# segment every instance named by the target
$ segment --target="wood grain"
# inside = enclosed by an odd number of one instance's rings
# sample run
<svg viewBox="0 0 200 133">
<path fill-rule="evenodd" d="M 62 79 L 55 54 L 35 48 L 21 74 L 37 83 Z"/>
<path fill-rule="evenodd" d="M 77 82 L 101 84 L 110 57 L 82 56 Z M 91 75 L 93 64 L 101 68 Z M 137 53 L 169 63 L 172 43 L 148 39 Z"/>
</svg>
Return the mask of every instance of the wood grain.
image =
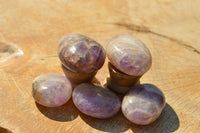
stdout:
<svg viewBox="0 0 200 133">
<path fill-rule="evenodd" d="M 14 1 L 10 0 L 0 0 L 0 41 L 7 44 L 12 44 L 16 45 L 23 50 L 24 55 L 5 66 L 0 68 L 0 127 L 0 132 L 31 133 L 59 133 L 66 132 L 71 133 L 98 132 L 157 133 L 167 133 L 171 132 L 186 133 L 200 133 L 200 38 L 200 15 L 199 0 L 187 1 L 189 0 L 178 0 L 174 1 L 168 0 L 153 0 L 149 1 L 129 0 L 100 0 L 89 0 L 85 1 L 77 0 L 61 0 L 51 1 L 45 0 L 41 1 L 37 0 L 18 0 Z M 148 47 L 152 53 L 153 61 L 152 68 L 141 78 L 141 83 L 151 83 L 156 85 L 165 93 L 167 104 L 161 116 L 157 121 L 147 126 L 137 126 L 127 121 L 120 112 L 115 116 L 107 120 L 102 120 L 91 118 L 82 114 L 76 109 L 71 100 L 63 106 L 56 108 L 45 108 L 35 103 L 30 93 L 31 84 L 34 78 L 40 74 L 49 73 L 58 73 L 63 74 L 57 54 L 57 44 L 60 38 L 66 34 L 73 32 L 78 32 L 93 38 L 104 46 L 111 37 L 120 34 L 130 34 L 142 40 Z M 103 84 L 108 76 L 107 60 L 103 67 L 97 74 L 96 78 Z"/>
</svg>

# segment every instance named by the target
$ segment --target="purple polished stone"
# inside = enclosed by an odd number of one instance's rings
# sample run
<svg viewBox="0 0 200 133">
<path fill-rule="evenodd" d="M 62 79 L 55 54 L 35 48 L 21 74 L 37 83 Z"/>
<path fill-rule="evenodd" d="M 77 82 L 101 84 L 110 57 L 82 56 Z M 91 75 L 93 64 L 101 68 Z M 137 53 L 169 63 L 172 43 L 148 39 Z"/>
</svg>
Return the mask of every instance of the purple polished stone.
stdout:
<svg viewBox="0 0 200 133">
<path fill-rule="evenodd" d="M 140 76 L 142 75 L 150 69 L 152 62 L 152 60 L 150 52 L 143 42 L 142 42 L 138 39 L 132 36 L 128 35 L 120 35 L 113 37 L 108 43 L 106 47 L 108 47 L 106 49 L 107 55 L 112 65 L 113 65 L 118 69 L 123 72 L 129 75 L 136 76 Z"/>
<path fill-rule="evenodd" d="M 103 65 L 105 61 L 106 55 L 105 56 L 105 51 L 101 45 L 95 41 L 83 35 L 76 33 L 70 33 L 72 34 L 68 34 L 61 39 L 58 45 L 58 55 L 63 65 L 68 69 L 73 72 L 80 73 L 91 73 L 96 71 L 100 69 Z"/>
<path fill-rule="evenodd" d="M 155 86 L 151 84 L 145 84 L 141 85 L 138 85 L 134 87 L 132 87 L 128 93 L 125 96 L 122 103 L 122 111 L 125 117 L 132 122 L 139 125 L 146 125 L 151 123 L 157 119 L 160 115 L 165 106 L 165 98 L 163 93 Z"/>
<path fill-rule="evenodd" d="M 97 118 L 102 118 L 102 119 L 111 117 L 117 113 L 120 109 L 121 103 L 119 97 L 114 93 L 109 90 L 105 89 L 101 87 L 86 83 L 82 83 L 76 87 L 75 88 L 72 95 L 73 101 L 76 107 L 82 112 L 87 115 Z"/>
<path fill-rule="evenodd" d="M 32 95 L 36 102 L 44 106 L 49 107 L 55 107 L 60 106 L 64 104 L 71 98 L 72 90 L 71 84 L 67 78 L 66 77 L 59 74 L 54 73 L 50 73 L 48 74 L 41 75 L 37 77 L 36 77 L 32 84 Z"/>
</svg>

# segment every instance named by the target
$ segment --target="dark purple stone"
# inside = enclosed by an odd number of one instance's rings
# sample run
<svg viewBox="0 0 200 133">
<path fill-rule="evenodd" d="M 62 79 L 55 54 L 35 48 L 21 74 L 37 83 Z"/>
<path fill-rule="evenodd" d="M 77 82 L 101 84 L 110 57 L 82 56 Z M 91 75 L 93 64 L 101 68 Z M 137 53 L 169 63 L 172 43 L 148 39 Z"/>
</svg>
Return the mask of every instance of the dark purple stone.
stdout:
<svg viewBox="0 0 200 133">
<path fill-rule="evenodd" d="M 68 69 L 73 72 L 80 73 L 90 73 L 98 71 L 103 65 L 104 64 L 106 55 L 105 56 L 105 51 L 101 45 L 95 41 L 87 37 L 77 33 L 73 33 L 65 36 L 60 40 L 58 47 L 58 55 L 63 65 Z"/>
<path fill-rule="evenodd" d="M 119 97 L 116 94 L 109 90 L 105 89 L 101 87 L 86 83 L 82 83 L 84 84 L 81 84 L 76 87 L 75 88 L 72 95 L 73 101 L 76 107 L 82 112 L 87 115 L 97 118 L 107 118 L 111 117 L 117 113 L 119 111 L 121 104 Z"/>
</svg>

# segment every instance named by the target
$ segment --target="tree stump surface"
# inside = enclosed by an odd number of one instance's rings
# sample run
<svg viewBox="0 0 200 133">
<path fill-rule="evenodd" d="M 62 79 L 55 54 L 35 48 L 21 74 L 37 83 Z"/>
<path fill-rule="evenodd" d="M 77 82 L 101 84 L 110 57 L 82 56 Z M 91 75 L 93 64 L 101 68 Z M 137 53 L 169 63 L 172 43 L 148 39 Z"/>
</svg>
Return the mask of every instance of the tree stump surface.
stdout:
<svg viewBox="0 0 200 133">
<path fill-rule="evenodd" d="M 166 0 L 153 0 L 149 1 L 129 0 L 89 0 L 85 1 L 77 0 L 57 0 L 53 1 L 45 0 L 41 1 L 37 0 L 18 0 L 14 1 L 10 0 L 0 0 L 0 107 L 0 132 L 29 133 L 77 133 L 123 132 L 132 133 L 168 133 L 172 132 L 183 133 L 200 133 L 200 31 L 200 15 L 199 0 L 187 1 L 189 0 L 178 0 L 174 1 Z M 85 115 L 78 111 L 71 100 L 63 106 L 55 108 L 47 108 L 35 103 L 31 95 L 31 85 L 34 78 L 42 74 L 49 73 L 59 73 L 64 75 L 57 54 L 57 45 L 59 40 L 65 35 L 73 32 L 77 32 L 92 38 L 101 44 L 105 47 L 109 39 L 114 36 L 120 34 L 129 34 L 138 38 L 144 42 L 150 50 L 152 54 L 153 61 L 151 69 L 141 78 L 140 83 L 150 83 L 159 87 L 165 95 L 167 104 L 161 116 L 152 124 L 145 126 L 138 126 L 131 123 L 120 112 L 115 116 L 109 119 L 104 120 L 92 118 Z M 108 76 L 108 58 L 103 67 L 97 73 L 96 78 L 103 86 Z"/>
</svg>

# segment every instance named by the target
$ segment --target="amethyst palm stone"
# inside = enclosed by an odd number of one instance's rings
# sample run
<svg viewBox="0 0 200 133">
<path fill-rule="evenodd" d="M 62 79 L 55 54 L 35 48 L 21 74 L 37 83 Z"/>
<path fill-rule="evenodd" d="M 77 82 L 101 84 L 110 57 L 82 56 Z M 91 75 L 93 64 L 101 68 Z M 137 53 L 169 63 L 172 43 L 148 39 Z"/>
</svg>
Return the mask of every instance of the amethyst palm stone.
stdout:
<svg viewBox="0 0 200 133">
<path fill-rule="evenodd" d="M 95 41 L 83 35 L 76 33 L 70 33 L 72 34 L 68 34 L 61 39 L 58 45 L 58 54 L 59 58 L 64 66 L 71 71 L 77 73 L 92 73 L 98 71 L 103 65 L 104 64 L 106 55 L 105 56 L 105 51 L 101 45 Z"/>
<path fill-rule="evenodd" d="M 107 54 L 107 56 L 109 59 L 112 65 L 114 66 L 120 71 L 126 74 L 134 76 L 140 76 L 142 75 L 150 69 L 152 62 L 152 60 L 150 52 L 144 43 L 142 42 L 138 39 L 132 36 L 128 35 L 119 35 L 114 37 L 108 42 L 106 50 Z"/>
<path fill-rule="evenodd" d="M 146 125 L 151 123 L 157 119 L 160 115 L 165 106 L 165 98 L 163 93 L 155 86 L 151 84 L 145 84 L 141 85 L 138 85 L 134 87 L 132 87 L 128 93 L 125 96 L 122 103 L 122 111 L 125 117 L 132 122 L 139 125 Z"/>
<path fill-rule="evenodd" d="M 97 86 L 90 84 L 86 83 L 82 83 L 76 87 L 75 88 L 72 95 L 72 98 L 75 105 L 80 111 L 89 116 L 95 117 L 96 118 L 100 118 L 102 119 L 111 117 L 117 113 L 120 109 L 121 103 L 119 97 L 114 93 L 109 90 L 102 88 L 104 87 Z"/>
<path fill-rule="evenodd" d="M 66 77 L 59 74 L 54 73 L 51 73 L 42 75 L 36 77 L 32 84 L 32 95 L 36 102 L 44 106 L 49 107 L 55 107 L 60 106 L 66 103 L 71 97 L 72 92 L 72 88 L 70 83 L 68 79 Z"/>
</svg>

